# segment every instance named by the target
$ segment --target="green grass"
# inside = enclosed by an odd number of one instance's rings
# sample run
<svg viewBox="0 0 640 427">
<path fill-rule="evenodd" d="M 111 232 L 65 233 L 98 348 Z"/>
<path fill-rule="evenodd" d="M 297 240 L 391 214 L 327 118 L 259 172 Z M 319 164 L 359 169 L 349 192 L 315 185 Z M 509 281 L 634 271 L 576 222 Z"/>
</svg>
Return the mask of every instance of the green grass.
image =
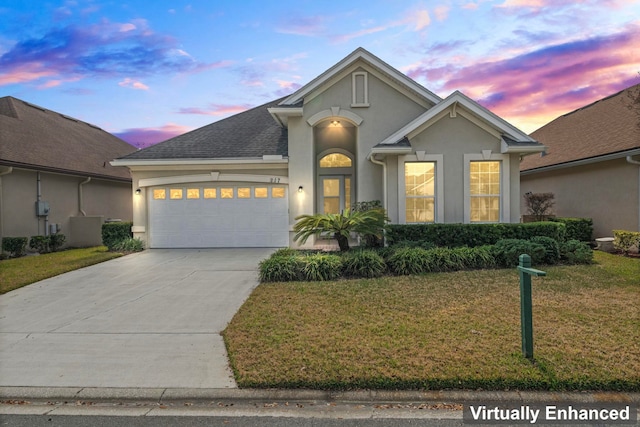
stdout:
<svg viewBox="0 0 640 427">
<path fill-rule="evenodd" d="M 624 390 L 640 392 L 640 261 L 597 252 L 594 265 L 547 267 L 548 277 L 534 279 L 533 298 L 535 362 L 531 363 L 521 355 L 520 314 L 518 276 L 515 270 L 468 271 L 412 276 L 326 282 L 295 282 L 262 284 L 253 293 L 223 333 L 236 379 L 240 387 L 300 387 L 320 389 L 444 389 Z"/>
<path fill-rule="evenodd" d="M 44 279 L 121 256 L 121 253 L 113 252 L 108 252 L 106 247 L 97 247 L 66 250 L 42 255 L 30 256 L 0 261 L 0 295 L 10 291 Z"/>
</svg>

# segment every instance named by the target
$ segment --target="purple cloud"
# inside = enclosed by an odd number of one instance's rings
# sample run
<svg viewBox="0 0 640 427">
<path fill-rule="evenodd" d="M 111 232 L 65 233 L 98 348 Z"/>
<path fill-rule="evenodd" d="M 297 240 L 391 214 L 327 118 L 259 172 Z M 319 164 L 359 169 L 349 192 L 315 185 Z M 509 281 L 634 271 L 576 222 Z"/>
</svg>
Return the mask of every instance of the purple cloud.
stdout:
<svg viewBox="0 0 640 427">
<path fill-rule="evenodd" d="M 0 85 L 38 80 L 44 78 L 72 78 L 79 79 L 89 76 L 110 77 L 144 76 L 157 74 L 195 72 L 228 65 L 228 62 L 204 63 L 198 61 L 179 48 L 176 40 L 169 36 L 157 34 L 148 29 L 144 20 L 124 24 L 105 22 L 85 27 L 71 25 L 53 29 L 39 38 L 32 38 L 20 41 L 0 56 Z"/>
<path fill-rule="evenodd" d="M 449 91 L 460 90 L 501 116 L 520 123 L 543 124 L 550 119 L 629 86 L 640 66 L 640 57 L 637 42 L 640 38 L 640 25 L 630 25 L 619 32 L 609 35 L 562 43 L 521 54 L 515 57 L 460 66 L 431 67 L 423 65 L 415 67 L 407 73 L 414 78 L 436 79 L 443 82 L 441 88 Z"/>
<path fill-rule="evenodd" d="M 114 132 L 113 135 L 117 136 L 132 145 L 139 148 L 144 148 L 190 131 L 191 128 L 175 124 L 168 124 L 163 126 L 154 128 L 133 128 L 118 132 Z"/>
</svg>

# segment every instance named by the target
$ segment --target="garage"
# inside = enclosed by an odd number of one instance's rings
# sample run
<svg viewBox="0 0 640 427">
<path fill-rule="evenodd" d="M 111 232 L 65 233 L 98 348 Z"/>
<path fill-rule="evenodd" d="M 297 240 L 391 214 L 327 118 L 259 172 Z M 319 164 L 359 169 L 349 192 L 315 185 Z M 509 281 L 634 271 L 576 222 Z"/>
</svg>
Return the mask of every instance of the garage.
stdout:
<svg viewBox="0 0 640 427">
<path fill-rule="evenodd" d="M 289 246 L 288 201 L 288 187 L 281 185 L 255 184 L 231 184 L 217 183 L 192 185 L 188 184 L 168 185 L 152 187 L 147 190 L 148 204 L 149 248 L 204 248 L 227 247 L 285 247 Z"/>
</svg>

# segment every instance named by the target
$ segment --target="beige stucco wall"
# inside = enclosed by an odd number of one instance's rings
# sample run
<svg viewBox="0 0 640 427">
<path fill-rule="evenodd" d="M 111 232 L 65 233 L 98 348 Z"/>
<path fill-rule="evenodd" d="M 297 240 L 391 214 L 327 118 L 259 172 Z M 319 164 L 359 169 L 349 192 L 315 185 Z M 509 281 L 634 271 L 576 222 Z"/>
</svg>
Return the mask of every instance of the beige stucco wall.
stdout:
<svg viewBox="0 0 640 427">
<path fill-rule="evenodd" d="M 1 236 L 26 237 L 45 234 L 45 217 L 36 217 L 35 204 L 37 200 L 37 171 L 15 168 L 11 173 L 0 177 L 2 181 L 2 204 L 0 208 Z M 40 172 L 41 200 L 49 203 L 50 211 L 47 224 L 60 224 L 62 233 L 66 236 L 67 245 L 74 245 L 74 237 L 71 233 L 70 217 L 81 216 L 79 203 L 78 186 L 86 177 Z M 83 186 L 84 210 L 87 215 L 117 218 L 128 220 L 132 219 L 131 184 L 94 178 Z"/>
<path fill-rule="evenodd" d="M 291 186 L 296 188 L 300 185 L 310 189 L 314 188 L 316 169 L 316 161 L 315 154 L 328 148 L 327 143 L 314 137 L 314 129 L 306 122 L 310 117 L 322 111 L 337 107 L 342 111 L 348 111 L 362 118 L 362 123 L 354 129 L 355 135 L 355 168 L 357 175 L 355 196 L 357 201 L 383 200 L 382 167 L 369 162 L 366 158 L 372 147 L 424 112 L 426 108 L 387 84 L 370 72 L 368 76 L 368 87 L 369 107 L 351 107 L 352 99 L 352 82 L 351 71 L 371 71 L 365 68 L 355 67 L 319 95 L 314 97 L 304 105 L 303 117 L 290 118 L 288 123 L 289 139 L 289 174 Z M 295 223 L 294 218 L 301 214 L 310 214 L 316 211 L 315 195 L 310 192 L 304 197 L 292 197 L 290 201 L 291 223 Z M 339 137 L 333 147 L 351 150 L 351 145 L 341 146 Z M 337 114 L 341 121 L 349 120 Z"/>
<path fill-rule="evenodd" d="M 592 218 L 594 223 L 594 238 L 612 236 L 612 230 L 621 229 L 636 231 L 640 230 L 640 167 L 627 163 L 625 159 L 620 159 L 552 171 L 521 176 L 521 194 L 522 212 L 526 213 L 523 196 L 528 190 L 535 193 L 550 192 L 555 194 L 555 203 L 554 211 L 557 216 L 568 217 L 581 217 Z"/>
<path fill-rule="evenodd" d="M 464 182 L 465 154 L 471 154 L 482 155 L 484 150 L 491 150 L 492 154 L 500 155 L 500 141 L 496 136 L 491 134 L 460 115 L 453 117 L 446 115 L 409 140 L 414 151 L 424 151 L 426 155 L 443 155 L 444 207 L 444 218 L 438 221 L 448 223 L 465 223 L 465 205 Z M 502 172 L 509 175 L 509 191 L 503 195 L 503 203 L 509 204 L 509 217 L 502 218 L 502 222 L 519 222 L 520 217 L 519 190 L 519 174 L 518 155 L 510 155 L 509 160 L 509 168 Z M 401 214 L 399 210 L 399 188 L 400 180 L 404 179 L 404 171 L 398 168 L 398 163 L 395 157 L 389 157 L 387 162 L 390 166 L 388 171 L 389 199 L 389 211 L 391 219 L 395 222 L 401 222 Z"/>
</svg>

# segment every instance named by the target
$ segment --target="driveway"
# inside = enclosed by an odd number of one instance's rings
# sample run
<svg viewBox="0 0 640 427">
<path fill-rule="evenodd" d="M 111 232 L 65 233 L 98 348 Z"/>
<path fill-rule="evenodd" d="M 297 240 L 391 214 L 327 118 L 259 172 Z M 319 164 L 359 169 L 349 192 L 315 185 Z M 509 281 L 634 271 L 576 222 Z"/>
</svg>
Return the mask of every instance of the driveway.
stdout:
<svg viewBox="0 0 640 427">
<path fill-rule="evenodd" d="M 73 387 L 140 387 L 215 388 L 236 387 L 230 368 L 221 332 L 257 284 L 257 264 L 271 253 L 271 249 L 183 249 L 179 250 L 148 250 L 88 267 L 45 280 L 0 296 L 0 386 Z"/>
</svg>

